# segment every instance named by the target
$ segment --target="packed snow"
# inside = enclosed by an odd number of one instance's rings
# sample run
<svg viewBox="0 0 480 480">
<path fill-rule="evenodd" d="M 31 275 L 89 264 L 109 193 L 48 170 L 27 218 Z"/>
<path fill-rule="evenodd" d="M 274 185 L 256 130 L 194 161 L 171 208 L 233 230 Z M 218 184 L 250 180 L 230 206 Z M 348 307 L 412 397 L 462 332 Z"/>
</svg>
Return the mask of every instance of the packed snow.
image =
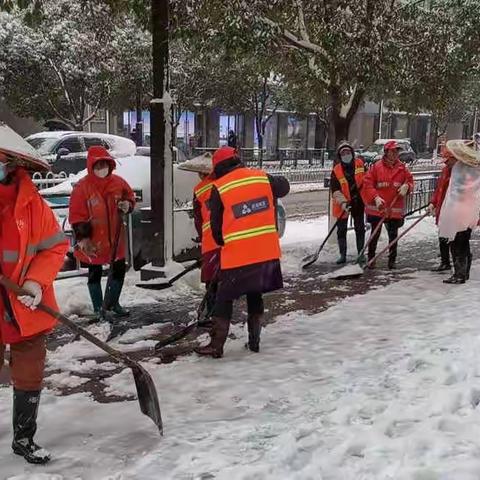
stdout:
<svg viewBox="0 0 480 480">
<path fill-rule="evenodd" d="M 422 271 L 410 274 L 411 278 L 343 300 L 318 315 L 296 310 L 278 318 L 263 331 L 260 355 L 244 350 L 245 332 L 238 324 L 231 329 L 236 339 L 228 339 L 223 360 L 182 357 L 172 364 L 160 364 L 158 357 L 142 364 L 153 375 L 159 394 L 166 433 L 162 439 L 151 421 L 140 412 L 136 401 L 99 404 L 86 393 L 56 396 L 55 385 L 77 386 L 83 372 L 116 368 L 111 362 L 100 364 L 89 358 L 96 350 L 84 341 L 63 346 L 50 354 L 49 371 L 63 364 L 71 375 L 51 374 L 43 396 L 37 441 L 52 452 L 54 460 L 45 467 L 32 466 L 10 453 L 11 431 L 11 389 L 0 387 L 0 480 L 22 480 L 154 480 L 214 479 L 219 480 L 478 480 L 480 469 L 480 415 L 477 409 L 480 402 L 480 297 L 480 263 L 473 265 L 471 281 L 462 286 L 442 284 L 440 275 Z M 329 228 L 326 218 L 302 222 L 289 222 L 283 241 L 287 270 L 316 247 Z M 127 280 L 126 305 L 165 299 L 165 295 L 181 298 L 190 291 L 200 288 L 196 273 L 166 292 L 140 291 L 134 287 L 134 276 Z M 61 307 L 67 311 L 88 307 L 85 278 L 57 282 Z M 124 370 L 107 379 L 107 395 L 133 397 L 136 391 L 129 369 Z M 433 220 L 425 220 L 404 241 L 417 242 L 436 236 Z M 145 347 L 140 329 L 126 334 L 126 349 Z M 335 245 L 328 245 L 321 261 L 329 261 L 337 254 Z M 69 303 L 73 287 L 81 300 Z"/>
</svg>

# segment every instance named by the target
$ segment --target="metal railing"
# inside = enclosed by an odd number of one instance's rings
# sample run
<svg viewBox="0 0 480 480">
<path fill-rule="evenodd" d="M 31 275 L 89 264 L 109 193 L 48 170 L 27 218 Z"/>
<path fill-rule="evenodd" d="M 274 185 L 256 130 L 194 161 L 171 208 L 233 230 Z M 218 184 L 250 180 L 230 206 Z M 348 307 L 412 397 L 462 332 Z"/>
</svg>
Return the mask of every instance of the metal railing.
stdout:
<svg viewBox="0 0 480 480">
<path fill-rule="evenodd" d="M 35 172 L 32 176 L 32 181 L 36 186 L 38 190 L 40 190 L 54 186 L 64 182 L 69 176 L 64 172 L 57 174 L 52 173 L 54 172 L 49 172 L 44 176 L 39 172 Z"/>
</svg>

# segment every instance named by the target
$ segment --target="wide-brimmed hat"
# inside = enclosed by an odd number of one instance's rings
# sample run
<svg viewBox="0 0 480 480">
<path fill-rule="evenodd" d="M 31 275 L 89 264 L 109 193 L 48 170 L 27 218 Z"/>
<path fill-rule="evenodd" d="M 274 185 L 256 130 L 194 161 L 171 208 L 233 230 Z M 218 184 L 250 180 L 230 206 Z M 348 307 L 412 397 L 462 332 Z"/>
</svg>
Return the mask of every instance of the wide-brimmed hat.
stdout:
<svg viewBox="0 0 480 480">
<path fill-rule="evenodd" d="M 43 171 L 47 171 L 50 169 L 49 165 L 34 148 L 19 135 L 4 123 L 0 122 L 0 153 L 4 154 L 7 160 L 28 170 Z"/>
<path fill-rule="evenodd" d="M 472 140 L 451 140 L 446 142 L 446 149 L 459 161 L 468 165 L 472 167 L 480 167 L 480 145 L 476 142 Z"/>
<path fill-rule="evenodd" d="M 203 154 L 192 159 L 186 161 L 178 165 L 178 168 L 181 170 L 199 173 L 204 174 L 210 174 L 212 170 L 212 155 L 209 151 Z"/>
</svg>

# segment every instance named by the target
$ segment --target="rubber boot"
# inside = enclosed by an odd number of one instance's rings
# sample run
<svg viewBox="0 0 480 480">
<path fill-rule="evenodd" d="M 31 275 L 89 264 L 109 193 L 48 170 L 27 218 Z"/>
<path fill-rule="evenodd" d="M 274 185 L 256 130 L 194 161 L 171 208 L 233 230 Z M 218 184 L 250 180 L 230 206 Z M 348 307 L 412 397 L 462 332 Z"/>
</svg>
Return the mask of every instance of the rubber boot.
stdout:
<svg viewBox="0 0 480 480">
<path fill-rule="evenodd" d="M 346 263 L 347 245 L 347 239 L 345 238 L 338 238 L 338 243 L 340 255 L 336 262 L 337 265 L 345 264 Z"/>
<path fill-rule="evenodd" d="M 259 352 L 260 338 L 262 328 L 261 324 L 262 314 L 253 314 L 248 316 L 247 320 L 248 330 L 248 342 L 247 346 L 250 351 L 257 353 Z"/>
<path fill-rule="evenodd" d="M 14 389 L 13 406 L 13 426 L 14 438 L 12 444 L 12 449 L 14 453 L 25 458 L 28 463 L 35 464 L 47 464 L 50 460 L 50 454 L 35 443 L 33 439 L 37 429 L 37 419 L 40 396 L 40 391 L 25 391 Z"/>
<path fill-rule="evenodd" d="M 471 253 L 470 252 L 467 256 L 466 276 L 466 280 L 469 280 L 470 278 L 470 271 L 473 257 Z"/>
<path fill-rule="evenodd" d="M 130 312 L 122 307 L 119 303 L 119 301 L 123 286 L 123 281 L 115 279 L 108 279 L 105 296 L 105 310 L 109 311 L 112 310 L 117 317 L 125 317 L 130 315 Z"/>
<path fill-rule="evenodd" d="M 466 280 L 467 274 L 467 267 L 468 261 L 466 256 L 456 254 L 454 257 L 454 274 L 449 278 L 443 281 L 443 283 L 450 284 L 464 284 Z"/>
<path fill-rule="evenodd" d="M 362 234 L 357 233 L 356 236 L 356 242 L 358 257 L 358 263 L 363 266 L 366 262 L 366 258 L 364 254 L 363 253 L 360 255 L 364 248 L 365 240 L 365 232 L 360 233 Z"/>
<path fill-rule="evenodd" d="M 439 242 L 441 261 L 440 265 L 431 270 L 434 272 L 443 272 L 451 270 L 450 257 L 450 251 L 449 244 L 447 240 L 440 238 Z"/>
<path fill-rule="evenodd" d="M 388 262 L 388 269 L 393 270 L 391 269 L 396 269 L 396 255 L 389 255 Z"/>
<path fill-rule="evenodd" d="M 95 314 L 94 321 L 103 320 L 103 313 L 102 309 L 103 303 L 103 297 L 102 288 L 100 283 L 89 283 L 88 288 L 93 308 Z"/>
<path fill-rule="evenodd" d="M 210 356 L 214 358 L 221 358 L 223 354 L 224 345 L 226 341 L 228 335 L 230 323 L 229 319 L 218 317 L 213 317 L 212 321 L 213 325 L 211 333 L 211 340 L 209 344 L 203 347 L 198 347 L 193 350 L 198 354 L 204 356 Z"/>
</svg>

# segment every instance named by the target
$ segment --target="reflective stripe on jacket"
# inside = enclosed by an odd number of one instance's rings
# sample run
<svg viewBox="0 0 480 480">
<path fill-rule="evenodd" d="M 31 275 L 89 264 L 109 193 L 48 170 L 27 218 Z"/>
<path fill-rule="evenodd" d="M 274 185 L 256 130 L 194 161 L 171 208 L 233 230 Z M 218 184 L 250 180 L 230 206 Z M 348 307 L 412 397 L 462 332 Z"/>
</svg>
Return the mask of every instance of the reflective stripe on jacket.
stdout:
<svg viewBox="0 0 480 480">
<path fill-rule="evenodd" d="M 276 226 L 275 205 L 272 189 L 267 175 L 263 171 L 246 168 L 237 168 L 214 182 L 216 188 L 220 196 L 224 209 L 223 213 L 222 232 L 224 243 L 221 253 L 221 269 L 227 269 L 235 268 L 281 258 L 281 254 L 278 234 Z"/>
</svg>

